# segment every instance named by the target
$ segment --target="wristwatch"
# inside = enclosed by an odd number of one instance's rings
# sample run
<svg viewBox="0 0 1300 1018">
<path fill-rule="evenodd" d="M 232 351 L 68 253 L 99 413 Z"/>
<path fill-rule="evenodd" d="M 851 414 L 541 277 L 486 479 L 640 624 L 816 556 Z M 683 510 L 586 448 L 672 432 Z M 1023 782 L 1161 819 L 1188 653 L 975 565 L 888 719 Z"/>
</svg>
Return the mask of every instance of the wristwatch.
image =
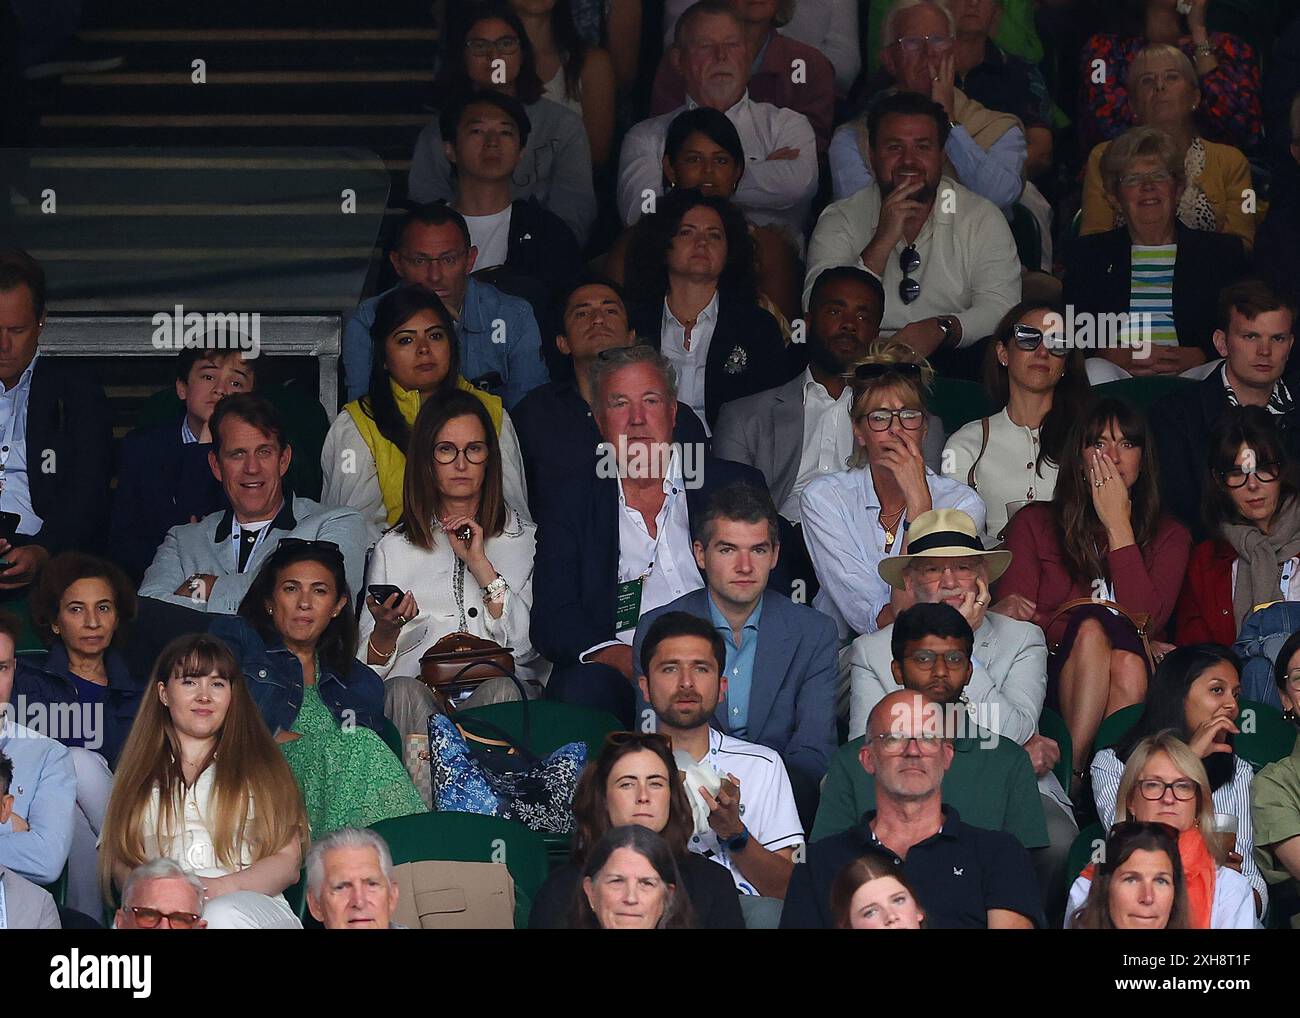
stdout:
<svg viewBox="0 0 1300 1018">
<path fill-rule="evenodd" d="M 951 348 L 955 343 L 956 335 L 952 319 L 948 316 L 938 316 L 936 319 L 941 330 L 942 334 L 941 348 L 946 349 Z"/>
<path fill-rule="evenodd" d="M 750 840 L 750 834 L 747 829 L 742 827 L 741 833 L 723 842 L 729 854 L 738 854 L 744 850 Z"/>
</svg>

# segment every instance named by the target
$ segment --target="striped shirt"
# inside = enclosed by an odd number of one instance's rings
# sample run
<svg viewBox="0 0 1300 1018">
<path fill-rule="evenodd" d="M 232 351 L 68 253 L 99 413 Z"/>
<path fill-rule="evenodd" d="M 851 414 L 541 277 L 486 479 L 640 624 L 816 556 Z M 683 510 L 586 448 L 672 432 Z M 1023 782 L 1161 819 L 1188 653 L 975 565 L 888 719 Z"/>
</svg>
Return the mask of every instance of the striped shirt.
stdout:
<svg viewBox="0 0 1300 1018">
<path fill-rule="evenodd" d="M 1132 245 L 1131 250 L 1131 288 L 1129 312 L 1129 332 L 1133 342 L 1142 342 L 1148 334 L 1153 345 L 1178 345 L 1173 314 L 1173 281 L 1177 244 L 1150 246 Z"/>
<path fill-rule="evenodd" d="M 1236 851 L 1242 858 L 1242 873 L 1261 897 L 1261 910 L 1268 905 L 1268 892 L 1267 885 L 1254 858 L 1254 840 L 1250 790 L 1254 771 L 1242 757 L 1234 757 L 1235 765 L 1233 779 L 1213 791 L 1213 804 L 1215 812 L 1236 815 L 1239 825 L 1236 840 Z M 1115 821 L 1116 799 L 1124 768 L 1112 748 L 1106 748 L 1096 753 L 1091 766 L 1094 799 L 1102 827 L 1108 830 Z"/>
</svg>

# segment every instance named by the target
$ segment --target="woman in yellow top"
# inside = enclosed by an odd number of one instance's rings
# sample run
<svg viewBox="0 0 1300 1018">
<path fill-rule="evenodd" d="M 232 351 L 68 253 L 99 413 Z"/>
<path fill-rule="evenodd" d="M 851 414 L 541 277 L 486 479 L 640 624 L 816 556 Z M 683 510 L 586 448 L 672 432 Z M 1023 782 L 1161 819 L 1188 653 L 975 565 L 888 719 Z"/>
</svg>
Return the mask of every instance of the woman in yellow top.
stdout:
<svg viewBox="0 0 1300 1018">
<path fill-rule="evenodd" d="M 1155 127 L 1170 135 L 1185 164 L 1186 184 L 1177 209 L 1177 219 L 1188 228 L 1239 235 L 1248 249 L 1252 248 L 1256 224 L 1250 166 L 1240 149 L 1202 139 L 1195 117 L 1201 98 L 1199 80 L 1191 60 L 1176 47 L 1159 43 L 1143 48 L 1133 59 L 1128 72 L 1127 85 L 1135 125 Z M 1081 235 L 1108 232 L 1124 223 L 1106 200 L 1100 168 L 1101 157 L 1111 142 L 1104 142 L 1091 149 L 1085 174 L 1081 229 Z"/>
<path fill-rule="evenodd" d="M 368 393 L 345 406 L 332 425 L 322 450 L 323 504 L 352 506 L 367 518 L 372 542 L 401 518 L 403 507 L 403 482 L 412 426 L 424 402 L 459 389 L 474 394 L 484 405 L 500 439 L 505 499 L 525 519 L 530 521 L 521 455 L 515 430 L 499 398 L 472 386 L 459 375 L 459 349 L 451 316 L 437 296 L 418 287 L 402 287 L 379 302 L 372 331 L 373 357 Z"/>
</svg>

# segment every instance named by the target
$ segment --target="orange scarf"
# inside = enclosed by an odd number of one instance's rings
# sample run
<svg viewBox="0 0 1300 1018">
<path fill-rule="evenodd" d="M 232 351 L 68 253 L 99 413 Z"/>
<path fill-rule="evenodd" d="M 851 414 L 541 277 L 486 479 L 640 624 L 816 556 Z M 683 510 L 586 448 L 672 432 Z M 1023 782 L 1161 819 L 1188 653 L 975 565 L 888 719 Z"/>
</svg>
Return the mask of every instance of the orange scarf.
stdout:
<svg viewBox="0 0 1300 1018">
<path fill-rule="evenodd" d="M 1217 866 L 1206 845 L 1198 827 L 1193 826 L 1179 835 L 1178 849 L 1184 873 L 1184 881 L 1188 896 L 1191 926 L 1195 929 L 1210 929 Z M 1096 866 L 1091 863 L 1079 875 L 1092 882 Z"/>
</svg>

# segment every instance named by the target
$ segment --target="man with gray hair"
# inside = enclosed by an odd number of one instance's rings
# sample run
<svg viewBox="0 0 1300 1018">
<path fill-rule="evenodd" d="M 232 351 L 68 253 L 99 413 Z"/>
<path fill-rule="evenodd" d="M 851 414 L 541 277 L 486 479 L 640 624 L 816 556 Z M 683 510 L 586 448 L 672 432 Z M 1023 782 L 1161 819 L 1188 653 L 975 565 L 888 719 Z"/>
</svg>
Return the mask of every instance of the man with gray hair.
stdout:
<svg viewBox="0 0 1300 1018">
<path fill-rule="evenodd" d="M 635 707 L 632 641 L 641 615 L 704 585 L 692 551 L 692 523 L 716 487 L 742 481 L 763 489 L 762 475 L 752 468 L 707 456 L 702 443 L 682 446 L 672 442 L 677 406 L 674 370 L 663 355 L 649 346 L 606 349 L 596 358 L 591 371 L 592 412 L 603 442 L 593 470 L 575 474 L 545 497 L 536 513 L 538 525 L 531 635 L 534 644 L 555 666 L 546 690 L 550 698 L 606 710 L 631 728 Z"/>
<path fill-rule="evenodd" d="M 306 861 L 308 907 L 312 915 L 328 929 L 374 929 L 405 928 L 391 921 L 398 902 L 399 888 L 393 877 L 393 865 L 390 850 L 382 837 L 371 830 L 344 827 L 313 844 Z"/>
<path fill-rule="evenodd" d="M 206 900 L 202 882 L 170 858 L 162 857 L 141 865 L 130 874 L 123 889 L 122 904 L 114 918 L 114 929 L 205 929 L 208 923 L 201 917 Z"/>
</svg>

